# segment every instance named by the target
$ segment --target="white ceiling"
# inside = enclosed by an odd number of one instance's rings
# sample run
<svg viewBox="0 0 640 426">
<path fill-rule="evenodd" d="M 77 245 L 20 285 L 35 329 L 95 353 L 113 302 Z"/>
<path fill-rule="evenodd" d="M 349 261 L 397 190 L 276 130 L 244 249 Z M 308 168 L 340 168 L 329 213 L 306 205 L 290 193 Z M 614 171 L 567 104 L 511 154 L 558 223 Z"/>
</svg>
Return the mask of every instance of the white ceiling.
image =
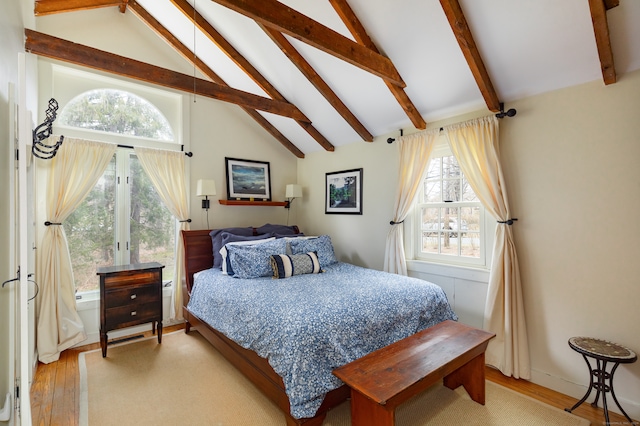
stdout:
<svg viewBox="0 0 640 426">
<path fill-rule="evenodd" d="M 588 0 L 459 0 L 498 97 L 507 107 L 513 100 L 602 78 L 589 7 Z M 427 122 L 487 107 L 484 101 L 438 0 L 347 0 L 382 54 L 390 58 L 406 84 L 406 92 Z M 328 103 L 254 21 L 209 0 L 190 0 L 190 4 L 202 15 L 292 103 L 311 119 L 313 126 L 335 146 L 361 141 L 360 137 Z M 319 50 L 287 36 L 291 42 L 370 132 L 375 136 L 414 126 L 381 79 Z M 231 87 L 264 96 L 268 96 L 202 33 L 194 33 L 193 24 L 168 0 L 136 0 L 152 15 L 192 50 L 195 41 L 196 54 Z M 640 0 L 620 0 L 620 5 L 607 12 L 616 72 L 619 79 L 640 66 Z M 348 37 L 353 39 L 328 0 L 282 0 L 281 2 Z M 304 153 L 322 150 L 321 146 L 292 119 L 261 113 Z"/>
</svg>

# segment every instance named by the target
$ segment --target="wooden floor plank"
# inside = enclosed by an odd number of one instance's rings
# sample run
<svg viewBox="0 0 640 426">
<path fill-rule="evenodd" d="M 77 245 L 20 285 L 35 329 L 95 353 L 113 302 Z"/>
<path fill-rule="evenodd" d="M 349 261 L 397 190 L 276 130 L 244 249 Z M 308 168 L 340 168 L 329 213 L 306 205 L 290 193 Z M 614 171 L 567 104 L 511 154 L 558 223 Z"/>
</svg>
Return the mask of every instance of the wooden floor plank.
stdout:
<svg viewBox="0 0 640 426">
<path fill-rule="evenodd" d="M 79 413 L 79 383 L 78 356 L 81 352 L 100 348 L 99 342 L 77 348 L 73 348 L 63 352 L 60 361 L 49 364 L 39 363 L 31 389 L 32 417 L 34 425 L 44 426 L 64 424 L 74 426 L 78 425 Z M 555 407 L 562 409 L 573 406 L 577 401 L 576 399 L 525 380 L 520 380 L 505 376 L 497 370 L 487 367 L 485 371 L 487 379 L 493 382 Z M 590 406 L 591 398 L 572 413 L 590 421 L 592 425 L 601 425 L 605 422 L 602 408 L 594 408 Z M 610 420 L 612 424 L 629 424 L 625 417 L 616 413 L 610 412 Z M 165 327 L 164 332 L 168 333 L 182 329 L 182 325 Z M 144 333 L 145 337 L 151 337 L 151 331 Z"/>
<path fill-rule="evenodd" d="M 34 378 L 31 389 L 32 417 L 32 421 L 33 425 L 45 425 L 49 424 L 50 415 L 53 397 L 53 388 L 52 377 L 55 377 L 56 363 L 46 364 L 39 363 Z"/>
<path fill-rule="evenodd" d="M 56 373 L 54 379 L 53 401 L 51 413 L 51 425 L 61 425 L 66 424 L 66 411 L 70 408 L 65 405 L 64 396 L 66 392 L 65 386 L 66 382 L 67 366 L 67 361 L 70 355 L 69 351 L 63 351 L 60 355 L 59 359 L 56 363 Z"/>
<path fill-rule="evenodd" d="M 65 378 L 65 388 L 63 405 L 68 408 L 65 411 L 64 425 L 78 424 L 79 414 L 79 395 L 80 391 L 79 380 L 78 355 L 68 352 L 67 357 L 67 364 Z"/>
<path fill-rule="evenodd" d="M 42 404 L 40 408 L 39 420 L 38 424 L 43 425 L 51 425 L 51 416 L 54 398 L 55 386 L 55 380 L 58 364 L 57 363 L 43 364 L 39 365 L 44 367 L 43 369 L 43 375 L 45 376 L 43 382 Z"/>
</svg>

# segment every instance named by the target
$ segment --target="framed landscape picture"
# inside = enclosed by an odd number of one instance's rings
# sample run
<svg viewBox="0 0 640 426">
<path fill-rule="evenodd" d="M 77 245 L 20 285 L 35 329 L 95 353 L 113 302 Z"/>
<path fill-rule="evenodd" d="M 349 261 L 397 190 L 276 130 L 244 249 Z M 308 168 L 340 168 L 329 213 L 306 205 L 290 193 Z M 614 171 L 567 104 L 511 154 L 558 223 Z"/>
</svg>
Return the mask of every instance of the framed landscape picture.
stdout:
<svg viewBox="0 0 640 426">
<path fill-rule="evenodd" d="M 363 168 L 329 173 L 326 173 L 326 186 L 325 209 L 325 214 L 362 214 L 362 184 Z"/>
<path fill-rule="evenodd" d="M 227 198 L 230 200 L 248 200 L 271 201 L 270 163 L 268 162 L 238 159 L 225 157 L 227 184 Z"/>
</svg>

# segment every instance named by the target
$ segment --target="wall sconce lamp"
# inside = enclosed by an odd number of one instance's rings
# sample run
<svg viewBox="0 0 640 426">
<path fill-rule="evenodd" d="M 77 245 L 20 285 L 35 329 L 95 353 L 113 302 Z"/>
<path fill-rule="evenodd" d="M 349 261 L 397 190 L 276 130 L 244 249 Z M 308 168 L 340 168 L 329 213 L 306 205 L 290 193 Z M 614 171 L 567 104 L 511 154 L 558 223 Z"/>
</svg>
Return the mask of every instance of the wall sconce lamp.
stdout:
<svg viewBox="0 0 640 426">
<path fill-rule="evenodd" d="M 292 201 L 296 198 L 302 198 L 302 188 L 300 185 L 294 184 L 287 184 L 286 187 L 286 196 L 285 194 L 286 199 L 286 203 L 285 208 L 290 209 Z"/>
<path fill-rule="evenodd" d="M 202 201 L 202 208 L 208 210 L 210 207 L 210 201 L 208 198 L 208 196 L 216 195 L 216 186 L 214 180 L 201 179 L 197 181 L 197 188 L 196 195 L 206 197 Z"/>
</svg>

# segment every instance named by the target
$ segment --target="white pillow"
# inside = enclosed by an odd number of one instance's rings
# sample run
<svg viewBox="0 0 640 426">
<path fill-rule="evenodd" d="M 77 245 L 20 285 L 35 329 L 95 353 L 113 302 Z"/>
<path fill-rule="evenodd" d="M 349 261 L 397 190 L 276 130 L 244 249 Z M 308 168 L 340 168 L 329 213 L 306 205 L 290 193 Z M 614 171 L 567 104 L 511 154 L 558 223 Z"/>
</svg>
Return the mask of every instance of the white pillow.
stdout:
<svg viewBox="0 0 640 426">
<path fill-rule="evenodd" d="M 224 245 L 219 251 L 222 257 L 222 261 L 221 268 L 223 274 L 227 274 L 227 256 L 228 252 L 226 248 L 229 245 L 254 245 L 263 243 L 277 239 L 274 236 L 269 238 L 255 240 L 241 241 L 231 242 Z"/>
</svg>

